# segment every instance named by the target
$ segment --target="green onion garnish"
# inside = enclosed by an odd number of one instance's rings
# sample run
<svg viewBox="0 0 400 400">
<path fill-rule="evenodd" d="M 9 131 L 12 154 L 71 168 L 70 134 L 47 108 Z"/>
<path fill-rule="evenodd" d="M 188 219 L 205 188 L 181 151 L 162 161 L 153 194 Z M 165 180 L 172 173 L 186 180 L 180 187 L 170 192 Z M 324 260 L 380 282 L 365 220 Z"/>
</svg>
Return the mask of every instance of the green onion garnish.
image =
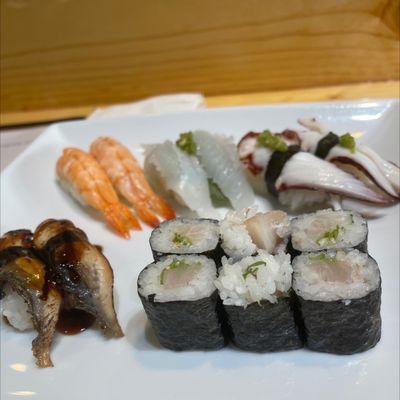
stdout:
<svg viewBox="0 0 400 400">
<path fill-rule="evenodd" d="M 193 244 L 190 238 L 188 237 L 175 232 L 172 240 L 174 244 L 177 244 L 185 246 L 189 246 Z"/>
<path fill-rule="evenodd" d="M 164 283 L 165 278 L 165 274 L 167 271 L 179 268 L 185 268 L 191 266 L 182 260 L 174 260 L 173 262 L 163 269 L 160 275 L 160 284 L 163 285 Z M 199 264 L 201 263 L 196 263 Z"/>
<path fill-rule="evenodd" d="M 351 153 L 355 153 L 356 149 L 356 142 L 354 138 L 350 133 L 347 133 L 339 137 L 339 145 L 342 147 L 349 149 Z"/>
<path fill-rule="evenodd" d="M 285 141 L 284 141 L 277 135 L 272 134 L 269 130 L 265 130 L 258 136 L 257 143 L 258 146 L 263 146 L 271 149 L 275 151 L 283 152 L 287 152 L 288 147 Z"/>
<path fill-rule="evenodd" d="M 328 256 L 324 253 L 319 253 L 321 254 L 313 255 L 312 255 L 308 257 L 310 261 L 321 261 L 331 263 L 336 262 L 336 257 L 334 256 Z"/>
<path fill-rule="evenodd" d="M 196 153 L 196 145 L 193 139 L 193 135 L 191 131 L 186 133 L 182 133 L 179 138 L 176 142 L 177 147 L 181 149 L 183 151 L 190 155 L 195 155 Z"/>
<path fill-rule="evenodd" d="M 256 278 L 257 278 L 257 276 L 258 266 L 265 265 L 266 265 L 266 262 L 264 261 L 258 261 L 254 263 L 253 263 L 248 266 L 243 274 L 242 273 L 243 279 L 246 279 L 250 274 Z"/>
<path fill-rule="evenodd" d="M 231 207 L 231 204 L 229 200 L 223 193 L 219 187 L 212 179 L 208 179 L 209 191 L 210 196 L 212 203 L 214 207 Z"/>
<path fill-rule="evenodd" d="M 321 245 L 327 241 L 331 242 L 336 243 L 337 238 L 339 234 L 340 229 L 345 229 L 338 226 L 340 225 L 336 225 L 336 228 L 330 231 L 326 231 L 321 238 L 320 238 L 315 242 L 319 245 Z"/>
</svg>

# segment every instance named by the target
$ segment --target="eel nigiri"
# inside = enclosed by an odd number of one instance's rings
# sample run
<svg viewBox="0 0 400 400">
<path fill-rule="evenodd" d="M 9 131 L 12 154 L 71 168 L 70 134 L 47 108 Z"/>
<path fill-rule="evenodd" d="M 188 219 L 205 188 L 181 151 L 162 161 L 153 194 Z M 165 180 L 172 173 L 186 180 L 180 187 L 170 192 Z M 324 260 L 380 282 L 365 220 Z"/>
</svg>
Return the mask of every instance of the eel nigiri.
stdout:
<svg viewBox="0 0 400 400">
<path fill-rule="evenodd" d="M 333 164 L 319 158 L 309 153 L 301 151 L 300 146 L 293 144 L 294 136 L 289 140 L 283 135 L 275 135 L 268 131 L 261 133 L 252 132 L 244 136 L 238 145 L 239 158 L 257 182 L 257 186 L 265 185 L 269 192 L 278 198 L 281 203 L 295 209 L 317 203 L 327 202 L 330 195 L 339 195 L 345 197 L 383 206 L 394 204 L 394 198 L 384 193 L 375 191 L 354 176 L 340 169 Z"/>
<path fill-rule="evenodd" d="M 95 159 L 89 154 L 77 148 L 65 148 L 62 155 L 57 161 L 56 170 L 58 178 L 62 186 L 77 200 L 83 205 L 89 205 L 104 215 L 109 224 L 123 237 L 129 238 L 129 229 L 141 230 L 139 223 L 128 207 L 121 203 L 109 179 L 104 171 Z"/>
<path fill-rule="evenodd" d="M 63 306 L 67 309 L 81 309 L 91 314 L 96 318 L 104 332 L 115 337 L 121 337 L 123 334 L 115 313 L 113 295 L 113 271 L 108 261 L 100 251 L 88 241 L 86 234 L 81 230 L 75 227 L 73 223 L 67 220 L 58 220 L 50 219 L 41 223 L 34 233 L 33 241 L 36 248 L 45 252 L 51 271 L 54 280 L 63 291 Z"/>
<path fill-rule="evenodd" d="M 61 301 L 61 296 L 57 289 L 47 280 L 46 264 L 38 256 L 32 248 L 32 233 L 26 229 L 7 232 L 0 240 L 0 291 L 5 295 L 2 301 L 2 312 L 10 324 L 19 330 L 34 328 L 38 333 L 32 344 L 32 350 L 36 360 L 36 364 L 41 368 L 53 366 L 50 356 L 50 350 L 58 318 Z"/>
<path fill-rule="evenodd" d="M 160 222 L 156 214 L 157 213 L 166 219 L 171 219 L 175 217 L 175 213 L 168 203 L 160 197 L 156 195 L 148 183 L 139 164 L 130 151 L 124 146 L 113 138 L 107 137 L 98 137 L 91 145 L 89 150 L 105 171 L 117 192 L 133 206 L 137 214 L 141 220 L 153 227 L 158 226 Z"/>
<path fill-rule="evenodd" d="M 379 192 L 383 192 L 397 200 L 400 199 L 400 170 L 398 166 L 381 158 L 377 153 L 367 146 L 357 143 L 354 137 L 349 133 L 339 136 L 332 132 L 328 132 L 326 128 L 314 118 L 309 119 L 303 118 L 297 121 L 309 130 L 299 131 L 297 133 L 301 143 L 302 150 L 309 152 L 336 165 L 340 168 L 354 175 L 372 189 Z"/>
</svg>

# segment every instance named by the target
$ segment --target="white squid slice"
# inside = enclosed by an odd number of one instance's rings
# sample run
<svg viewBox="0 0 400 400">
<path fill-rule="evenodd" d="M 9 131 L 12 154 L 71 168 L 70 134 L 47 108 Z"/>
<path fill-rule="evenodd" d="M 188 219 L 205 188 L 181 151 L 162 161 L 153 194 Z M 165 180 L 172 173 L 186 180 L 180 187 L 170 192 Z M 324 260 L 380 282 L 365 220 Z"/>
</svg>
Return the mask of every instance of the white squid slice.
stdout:
<svg viewBox="0 0 400 400">
<path fill-rule="evenodd" d="M 324 161 L 309 153 L 303 152 L 299 152 L 292 157 L 285 165 L 280 175 L 275 184 L 278 191 L 284 191 L 290 189 L 306 189 L 321 190 L 330 194 L 336 194 L 377 204 L 391 204 L 394 200 L 390 197 L 380 193 L 375 192 L 353 176 L 341 170 L 331 163 Z"/>
<path fill-rule="evenodd" d="M 152 146 L 148 148 L 145 160 L 144 170 L 152 183 L 156 182 L 157 186 L 160 186 L 165 193 L 172 192 L 177 201 L 202 217 L 216 217 L 216 212 L 211 203 L 208 182 L 206 173 L 200 165 L 196 157 L 187 155 L 176 147 L 171 141 L 167 141 L 161 144 Z"/>
<path fill-rule="evenodd" d="M 229 199 L 234 209 L 239 210 L 251 206 L 255 201 L 254 193 L 250 185 L 247 181 L 243 168 L 238 158 L 235 144 L 230 138 L 219 135 L 215 135 L 204 131 L 194 131 L 193 136 L 197 148 L 195 153 L 199 159 L 200 163 L 208 175 L 219 187 L 224 195 Z"/>
</svg>

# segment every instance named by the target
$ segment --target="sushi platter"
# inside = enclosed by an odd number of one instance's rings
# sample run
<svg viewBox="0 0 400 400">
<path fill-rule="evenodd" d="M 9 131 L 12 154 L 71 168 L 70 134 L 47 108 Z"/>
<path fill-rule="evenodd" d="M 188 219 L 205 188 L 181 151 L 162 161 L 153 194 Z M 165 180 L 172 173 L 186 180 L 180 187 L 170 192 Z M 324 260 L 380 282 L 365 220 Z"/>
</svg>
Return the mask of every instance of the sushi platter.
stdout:
<svg viewBox="0 0 400 400">
<path fill-rule="evenodd" d="M 1 399 L 28 397 L 43 399 L 100 399 L 138 397 L 153 399 L 315 399 L 396 399 L 399 394 L 399 323 L 400 127 L 398 99 L 241 107 L 95 121 L 68 122 L 52 125 L 1 174 L 0 313 Z"/>
</svg>

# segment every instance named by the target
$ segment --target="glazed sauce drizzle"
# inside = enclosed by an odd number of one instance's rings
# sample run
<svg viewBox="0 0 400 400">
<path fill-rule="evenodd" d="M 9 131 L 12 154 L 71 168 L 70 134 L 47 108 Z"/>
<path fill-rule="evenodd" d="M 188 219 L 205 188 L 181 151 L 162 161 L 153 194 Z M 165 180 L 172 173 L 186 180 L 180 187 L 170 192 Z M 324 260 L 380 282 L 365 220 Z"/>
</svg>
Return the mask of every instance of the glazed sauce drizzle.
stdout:
<svg viewBox="0 0 400 400">
<path fill-rule="evenodd" d="M 82 310 L 76 309 L 67 310 L 63 308 L 60 312 L 59 317 L 56 328 L 58 332 L 62 333 L 66 335 L 74 335 L 82 332 L 89 328 L 95 322 L 95 317 L 88 313 Z"/>
</svg>

